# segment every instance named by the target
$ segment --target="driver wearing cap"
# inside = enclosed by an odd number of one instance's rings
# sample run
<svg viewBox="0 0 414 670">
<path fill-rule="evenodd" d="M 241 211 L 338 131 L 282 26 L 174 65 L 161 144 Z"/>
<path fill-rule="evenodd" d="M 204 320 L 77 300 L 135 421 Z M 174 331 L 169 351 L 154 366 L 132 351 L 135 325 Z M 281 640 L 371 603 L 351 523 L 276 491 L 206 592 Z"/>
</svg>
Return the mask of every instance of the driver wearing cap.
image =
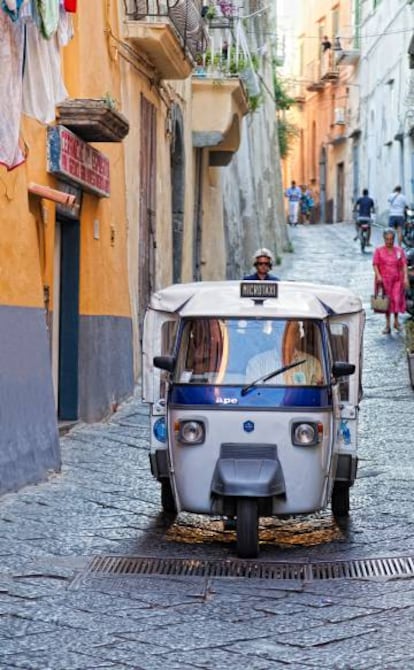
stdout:
<svg viewBox="0 0 414 670">
<path fill-rule="evenodd" d="M 277 276 L 270 273 L 273 263 L 273 254 L 266 248 L 260 248 L 255 253 L 252 260 L 252 264 L 255 268 L 256 272 L 244 276 L 243 280 L 257 280 L 261 281 L 265 280 L 276 281 L 280 279 Z"/>
</svg>

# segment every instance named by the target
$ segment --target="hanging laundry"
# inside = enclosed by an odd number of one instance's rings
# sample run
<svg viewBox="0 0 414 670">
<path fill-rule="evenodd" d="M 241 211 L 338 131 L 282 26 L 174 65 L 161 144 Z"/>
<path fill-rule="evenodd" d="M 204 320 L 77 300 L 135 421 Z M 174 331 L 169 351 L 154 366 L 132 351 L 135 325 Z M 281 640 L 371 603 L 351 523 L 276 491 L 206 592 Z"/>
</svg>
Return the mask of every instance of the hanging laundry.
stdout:
<svg viewBox="0 0 414 670">
<path fill-rule="evenodd" d="M 35 118 L 44 123 L 48 123 L 55 120 L 55 106 L 69 96 L 62 80 L 60 52 L 57 34 L 48 40 L 43 39 L 35 25 L 27 24 L 26 29 L 26 51 L 25 66 L 23 76 L 23 113 Z"/>
<path fill-rule="evenodd" d="M 77 9 L 77 0 L 64 0 L 64 7 L 67 12 L 70 12 L 75 13 Z"/>
<path fill-rule="evenodd" d="M 21 6 L 25 0 L 2 0 L 1 6 L 4 11 L 9 15 L 12 21 L 16 21 L 19 17 L 20 9 Z"/>
<path fill-rule="evenodd" d="M 40 29 L 42 34 L 46 39 L 50 39 L 57 29 L 59 20 L 59 12 L 60 0 L 36 0 L 37 4 L 37 8 L 40 20 Z"/>
<path fill-rule="evenodd" d="M 24 0 L 21 7 L 19 19 L 24 22 L 38 22 L 38 17 L 37 13 L 35 0 Z"/>
<path fill-rule="evenodd" d="M 67 45 L 73 37 L 74 35 L 73 23 L 71 15 L 65 9 L 61 3 L 57 35 L 58 43 L 60 47 L 68 46 Z"/>
<path fill-rule="evenodd" d="M 0 144 L 0 163 L 6 166 L 9 170 L 21 164 L 25 159 L 19 146 L 19 142 L 22 96 L 22 80 L 21 75 L 23 63 L 23 41 L 24 33 L 22 24 L 18 22 L 13 23 L 5 12 L 0 11 Z"/>
</svg>

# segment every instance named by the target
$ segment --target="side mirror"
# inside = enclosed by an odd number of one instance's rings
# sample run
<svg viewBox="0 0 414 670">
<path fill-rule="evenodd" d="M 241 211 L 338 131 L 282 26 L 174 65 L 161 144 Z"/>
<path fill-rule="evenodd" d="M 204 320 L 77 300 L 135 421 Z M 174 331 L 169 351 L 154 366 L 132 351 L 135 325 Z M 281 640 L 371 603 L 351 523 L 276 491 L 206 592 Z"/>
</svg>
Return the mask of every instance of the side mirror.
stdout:
<svg viewBox="0 0 414 670">
<path fill-rule="evenodd" d="M 337 361 L 333 363 L 332 369 L 332 373 L 335 378 L 345 377 L 354 374 L 355 370 L 355 365 L 347 362 Z"/>
<path fill-rule="evenodd" d="M 153 359 L 153 363 L 154 367 L 167 371 L 171 373 L 174 369 L 176 361 L 175 362 L 175 357 L 166 355 L 164 356 L 155 356 Z"/>
</svg>

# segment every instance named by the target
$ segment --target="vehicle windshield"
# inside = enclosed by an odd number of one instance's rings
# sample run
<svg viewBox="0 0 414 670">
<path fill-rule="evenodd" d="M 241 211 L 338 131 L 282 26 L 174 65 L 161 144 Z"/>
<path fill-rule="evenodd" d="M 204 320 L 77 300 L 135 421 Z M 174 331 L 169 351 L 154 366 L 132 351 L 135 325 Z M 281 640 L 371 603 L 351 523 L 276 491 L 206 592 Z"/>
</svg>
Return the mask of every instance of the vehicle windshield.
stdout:
<svg viewBox="0 0 414 670">
<path fill-rule="evenodd" d="M 244 386 L 257 381 L 257 385 L 275 386 L 318 385 L 326 384 L 326 375 L 323 362 L 321 332 L 317 322 L 310 320 L 193 318 L 185 320 L 182 327 L 178 342 L 177 363 L 174 375 L 174 382 L 193 384 L 238 385 Z M 285 372 L 260 382 L 261 378 L 285 366 L 290 366 Z"/>
</svg>

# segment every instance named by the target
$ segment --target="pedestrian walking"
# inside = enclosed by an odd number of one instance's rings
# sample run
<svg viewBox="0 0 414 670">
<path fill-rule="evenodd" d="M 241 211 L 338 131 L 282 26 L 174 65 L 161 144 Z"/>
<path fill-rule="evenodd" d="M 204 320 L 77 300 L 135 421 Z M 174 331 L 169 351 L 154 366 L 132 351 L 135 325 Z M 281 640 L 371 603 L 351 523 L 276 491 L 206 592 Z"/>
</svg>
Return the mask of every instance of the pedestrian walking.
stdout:
<svg viewBox="0 0 414 670">
<path fill-rule="evenodd" d="M 406 255 L 403 249 L 399 246 L 394 245 L 395 239 L 395 230 L 388 228 L 383 232 L 384 245 L 376 248 L 373 257 L 373 265 L 375 276 L 375 286 L 374 290 L 376 295 L 382 290 L 385 295 L 389 297 L 389 304 L 387 312 L 385 314 L 386 322 L 383 334 L 391 334 L 391 314 L 395 315 L 393 324 L 395 331 L 401 331 L 401 326 L 399 320 L 399 314 L 406 311 L 405 289 L 409 288 L 409 284 Z"/>
<path fill-rule="evenodd" d="M 301 223 L 305 224 L 310 223 L 311 212 L 314 205 L 313 198 L 311 192 L 306 185 L 302 185 L 301 188 L 300 211 L 301 215 Z"/>
<path fill-rule="evenodd" d="M 358 215 L 355 222 L 356 232 L 356 236 L 354 239 L 354 241 L 358 239 L 359 231 L 359 227 L 361 223 L 365 221 L 371 223 L 372 219 L 372 215 L 375 214 L 375 204 L 373 199 L 369 195 L 368 189 L 363 189 L 362 196 L 358 198 L 354 206 L 353 211 Z M 370 246 L 371 228 L 370 226 L 368 232 L 368 237 L 367 246 Z"/>
<path fill-rule="evenodd" d="M 266 248 L 260 248 L 253 254 L 252 264 L 256 270 L 254 273 L 245 275 L 242 279 L 247 280 L 258 280 L 262 281 L 265 280 L 276 281 L 280 278 L 270 273 L 273 265 L 273 256 L 270 250 Z"/>
<path fill-rule="evenodd" d="M 295 181 L 292 179 L 291 186 L 285 190 L 285 195 L 288 200 L 288 210 L 289 224 L 296 226 L 298 222 L 299 206 L 302 193 L 301 189 L 297 186 Z"/>
<path fill-rule="evenodd" d="M 389 227 L 397 231 L 399 246 L 402 242 L 402 230 L 405 219 L 405 213 L 408 206 L 408 202 L 405 196 L 402 192 L 401 186 L 396 186 L 388 198 L 389 208 Z"/>
</svg>

